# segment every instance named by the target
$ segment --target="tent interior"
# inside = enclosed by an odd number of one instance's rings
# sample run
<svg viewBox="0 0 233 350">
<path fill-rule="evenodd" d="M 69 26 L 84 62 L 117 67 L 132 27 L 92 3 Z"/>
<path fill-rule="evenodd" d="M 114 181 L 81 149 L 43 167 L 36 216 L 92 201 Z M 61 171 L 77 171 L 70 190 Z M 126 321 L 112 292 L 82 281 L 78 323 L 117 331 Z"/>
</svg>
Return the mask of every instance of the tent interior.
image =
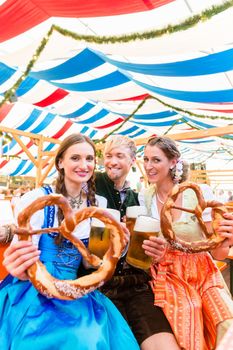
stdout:
<svg viewBox="0 0 233 350">
<path fill-rule="evenodd" d="M 138 167 L 142 173 L 141 161 L 145 142 L 151 135 L 167 135 L 177 140 L 183 158 L 194 165 L 196 172 L 207 168 L 209 180 L 214 187 L 231 188 L 233 180 L 233 48 L 232 31 L 233 2 L 212 0 L 143 0 L 119 1 L 93 0 L 88 2 L 67 0 L 47 1 L 5 0 L 0 2 L 0 175 L 13 176 L 36 176 L 38 186 L 47 178 L 52 178 L 55 174 L 53 159 L 58 143 L 70 133 L 80 132 L 92 138 L 99 148 L 111 134 L 122 134 L 134 139 L 138 147 Z"/>
</svg>

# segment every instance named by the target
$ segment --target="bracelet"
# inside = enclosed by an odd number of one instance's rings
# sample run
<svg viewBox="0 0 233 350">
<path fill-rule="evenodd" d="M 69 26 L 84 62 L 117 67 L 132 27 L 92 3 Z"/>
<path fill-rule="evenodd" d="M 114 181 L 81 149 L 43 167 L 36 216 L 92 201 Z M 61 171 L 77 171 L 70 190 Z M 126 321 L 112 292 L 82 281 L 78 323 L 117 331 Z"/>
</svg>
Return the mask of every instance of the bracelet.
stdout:
<svg viewBox="0 0 233 350">
<path fill-rule="evenodd" d="M 6 244 L 10 242 L 11 241 L 13 237 L 13 233 L 11 229 L 11 225 L 5 225 L 3 226 L 5 230 L 5 240 L 4 238 L 1 242 L 2 244 Z"/>
</svg>

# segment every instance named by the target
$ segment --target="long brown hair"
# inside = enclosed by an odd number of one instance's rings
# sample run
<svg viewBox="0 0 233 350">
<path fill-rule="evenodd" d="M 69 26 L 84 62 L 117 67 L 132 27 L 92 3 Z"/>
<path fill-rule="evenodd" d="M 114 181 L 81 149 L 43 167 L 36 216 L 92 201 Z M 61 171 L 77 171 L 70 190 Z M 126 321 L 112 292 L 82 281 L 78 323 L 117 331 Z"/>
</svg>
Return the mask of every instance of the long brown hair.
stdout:
<svg viewBox="0 0 233 350">
<path fill-rule="evenodd" d="M 60 193 L 66 197 L 67 195 L 67 190 L 65 184 L 64 177 L 65 179 L 64 169 L 60 169 L 59 165 L 59 161 L 63 158 L 64 154 L 68 148 L 75 144 L 82 143 L 86 143 L 90 144 L 94 151 L 94 155 L 96 156 L 96 151 L 95 146 L 91 139 L 84 135 L 78 133 L 74 133 L 65 138 L 60 145 L 55 157 L 55 164 L 58 174 L 56 181 L 55 188 L 56 193 Z M 87 196 L 87 200 L 91 206 L 97 206 L 95 195 L 96 188 L 95 187 L 95 175 L 93 171 L 93 174 L 87 183 L 87 190 L 86 194 Z M 63 216 L 62 212 L 59 207 L 58 212 L 58 218 L 59 224 L 63 220 Z M 60 239 L 57 240 L 60 242 Z"/>
</svg>

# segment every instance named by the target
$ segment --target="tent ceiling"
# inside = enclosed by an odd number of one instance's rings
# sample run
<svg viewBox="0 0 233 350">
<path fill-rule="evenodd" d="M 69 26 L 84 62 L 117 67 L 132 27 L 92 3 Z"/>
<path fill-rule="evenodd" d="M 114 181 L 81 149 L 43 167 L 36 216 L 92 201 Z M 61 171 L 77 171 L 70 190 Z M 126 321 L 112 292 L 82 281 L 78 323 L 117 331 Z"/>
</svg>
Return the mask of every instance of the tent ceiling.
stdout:
<svg viewBox="0 0 233 350">
<path fill-rule="evenodd" d="M 0 40 L 4 41 L 18 35 L 43 22 L 52 17 L 84 18 L 85 17 L 111 16 L 151 10 L 175 0 L 132 0 L 128 1 L 122 0 L 113 1 L 105 0 L 93 0 L 89 1 L 77 0 L 35 0 L 31 1 L 27 0 L 8 0 L 2 5 L 0 15 Z"/>
<path fill-rule="evenodd" d="M 17 88 L 15 95 L 17 100 L 0 108 L 0 120 L 2 126 L 62 139 L 70 133 L 76 131 L 84 133 L 94 139 L 100 139 L 124 123 L 116 132 L 127 135 L 135 140 L 157 134 L 189 132 L 231 125 L 233 113 L 233 28 L 232 17 L 233 7 L 189 29 L 148 40 L 136 40 L 123 44 L 97 44 L 78 41 L 54 31 L 48 42 L 29 74 Z M 78 7 L 79 1 L 73 2 L 69 7 L 66 1 L 14 1 L 8 0 L 1 7 L 0 18 L 0 96 L 9 91 L 22 74 L 33 55 L 41 40 L 46 34 L 52 23 L 82 34 L 107 35 L 114 35 L 163 27 L 169 24 L 179 23 L 197 13 L 223 2 L 210 0 L 170 1 L 111 1 L 111 7 L 106 7 L 106 1 L 98 1 L 99 6 L 96 13 L 96 1 L 80 2 L 84 7 Z M 179 142 L 184 157 L 189 161 L 203 161 L 213 158 L 231 162 L 233 152 L 233 135 L 229 134 L 222 137 L 211 137 L 193 140 L 183 140 Z M 0 163 L 0 172 L 10 174 L 31 174 L 35 171 L 33 165 L 16 141 L 12 141 L 3 146 L 3 154 L 20 157 L 14 161 Z M 22 140 L 36 157 L 37 147 L 23 136 Z M 53 150 L 56 146 L 48 143 L 45 147 L 45 151 Z M 140 109 L 136 110 L 145 97 L 152 97 L 144 102 Z M 47 8 L 47 18 L 38 16 L 45 13 L 44 8 Z M 27 8 L 29 16 L 22 17 Z M 98 16 L 119 15 L 117 16 L 97 18 Z M 136 111 L 129 121 L 124 121 Z M 75 17 L 65 19 L 60 17 Z M 146 12 L 132 13 L 145 10 Z"/>
</svg>

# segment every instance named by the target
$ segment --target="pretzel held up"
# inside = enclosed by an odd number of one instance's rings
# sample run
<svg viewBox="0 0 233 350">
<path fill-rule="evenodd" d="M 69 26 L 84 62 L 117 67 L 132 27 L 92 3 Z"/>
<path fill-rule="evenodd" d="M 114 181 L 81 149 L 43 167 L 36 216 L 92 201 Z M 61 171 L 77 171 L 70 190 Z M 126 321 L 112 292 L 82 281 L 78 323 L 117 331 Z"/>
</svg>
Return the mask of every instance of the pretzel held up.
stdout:
<svg viewBox="0 0 233 350">
<path fill-rule="evenodd" d="M 215 229 L 219 226 L 219 221 L 223 219 L 223 214 L 227 212 L 227 208 L 221 203 L 216 201 L 205 201 L 200 188 L 198 185 L 190 182 L 183 182 L 185 183 L 178 184 L 174 186 L 163 207 L 161 213 L 161 230 L 164 236 L 172 246 L 176 249 L 183 251 L 192 253 L 211 250 L 219 246 L 226 238 L 219 236 Z M 172 225 L 173 219 L 172 220 L 171 209 L 177 209 L 191 213 L 197 218 L 199 224 L 204 237 L 204 239 L 202 240 L 187 242 L 177 237 L 174 232 Z M 178 207 L 174 204 L 179 194 L 189 188 L 195 192 L 198 202 L 198 203 L 194 209 L 190 209 Z M 212 231 L 210 234 L 207 230 L 207 228 L 202 218 L 202 212 L 208 207 L 212 208 L 211 214 L 212 216 Z"/>
<path fill-rule="evenodd" d="M 42 294 L 48 297 L 52 297 L 65 300 L 71 300 L 79 298 L 101 286 L 112 277 L 117 263 L 124 247 L 124 231 L 120 223 L 115 220 L 113 216 L 103 209 L 95 207 L 88 207 L 80 210 L 74 213 L 71 208 L 66 198 L 61 195 L 51 194 L 37 199 L 21 212 L 18 217 L 18 228 L 16 228 L 15 233 L 18 234 L 19 240 L 31 240 L 31 235 L 52 232 L 59 232 L 65 238 L 71 241 L 79 251 L 87 262 L 98 269 L 91 274 L 79 278 L 75 280 L 59 280 L 50 275 L 44 265 L 39 261 L 30 266 L 27 271 L 30 280 L 34 286 Z M 74 236 L 72 233 L 77 225 L 84 220 L 92 217 L 99 218 L 110 230 L 110 245 L 102 260 L 96 256 L 90 253 L 81 240 Z M 64 219 L 59 227 L 55 228 L 49 228 L 34 230 L 30 229 L 30 218 L 35 212 L 51 205 L 56 205 L 61 208 L 64 215 Z"/>
</svg>

